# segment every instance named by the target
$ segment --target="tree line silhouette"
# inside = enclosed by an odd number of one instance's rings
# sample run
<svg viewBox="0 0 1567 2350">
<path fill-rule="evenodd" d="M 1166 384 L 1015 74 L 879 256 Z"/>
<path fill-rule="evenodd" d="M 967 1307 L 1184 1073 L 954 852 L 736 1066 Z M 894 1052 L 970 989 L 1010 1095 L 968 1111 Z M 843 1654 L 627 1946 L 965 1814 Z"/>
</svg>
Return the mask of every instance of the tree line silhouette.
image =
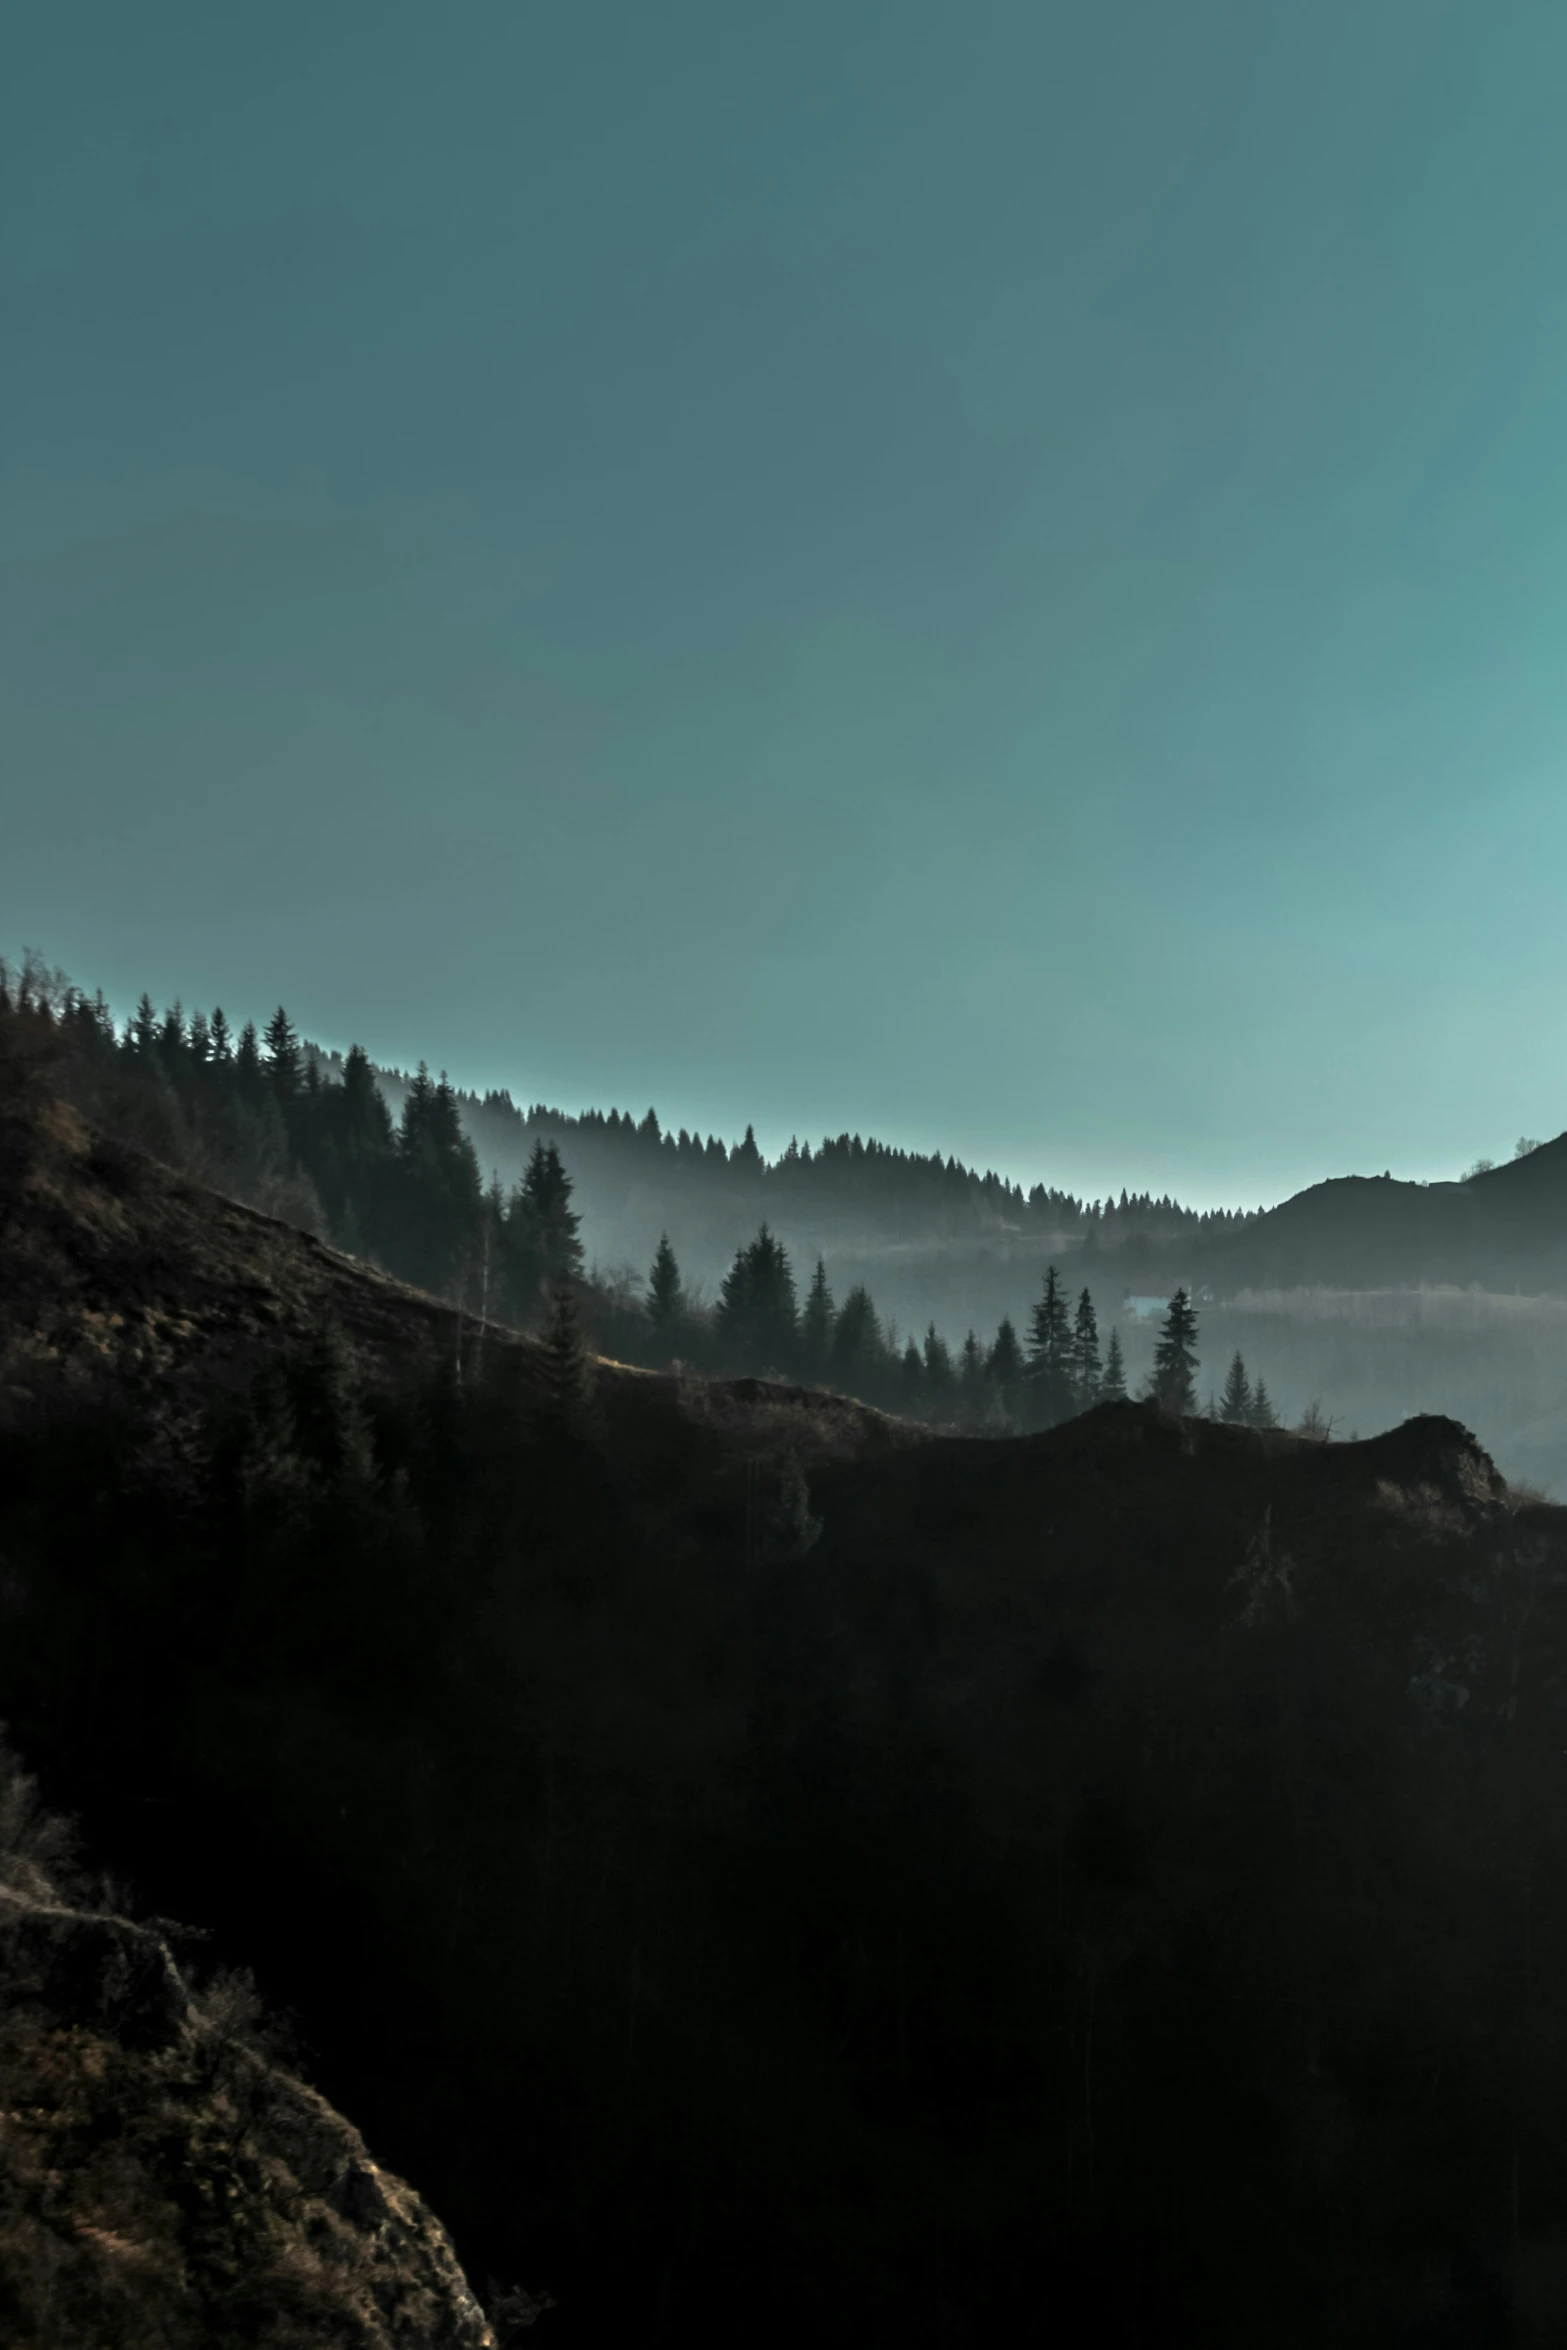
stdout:
<svg viewBox="0 0 1567 2350">
<path fill-rule="evenodd" d="M 1119 1331 L 1102 1345 L 1095 1299 L 1086 1285 L 1073 1303 L 1052 1263 L 1022 1339 L 1007 1316 L 987 1343 L 971 1328 L 955 1352 L 933 1323 L 905 1340 L 860 1282 L 837 1300 L 820 1256 L 801 1297 L 789 1253 L 767 1218 L 734 1257 L 711 1307 L 689 1292 L 666 1232 L 640 1291 L 589 1279 L 571 1177 L 555 1135 L 535 1131 L 522 1172 L 509 1187 L 484 1179 L 469 1124 L 475 1101 L 423 1064 L 401 1083 L 401 1113 L 394 1118 L 375 1066 L 357 1044 L 335 1065 L 303 1042 L 285 1009 L 235 1030 L 223 1010 L 156 1009 L 146 993 L 122 1027 L 100 993 L 90 997 L 30 956 L 18 972 L 0 962 L 0 1013 L 15 1010 L 51 1027 L 71 1054 L 76 1096 L 88 1114 L 218 1187 L 454 1303 L 477 1322 L 541 1329 L 568 1291 L 587 1342 L 631 1362 L 822 1383 L 884 1409 L 968 1429 L 1048 1428 L 1129 1390 Z M 769 1168 L 750 1129 L 736 1148 L 662 1131 L 652 1110 L 638 1126 L 613 1111 L 557 1120 L 569 1134 L 619 1138 L 619 1148 L 747 1175 L 764 1187 L 844 1182 L 986 1202 L 1021 1215 L 1074 1216 L 1103 1228 L 1150 1207 L 1201 1227 L 1205 1220 L 1145 1195 L 1085 1204 L 1037 1185 L 1031 1193 L 958 1166 L 850 1138 L 791 1149 Z M 1145 1393 L 1174 1411 L 1196 1412 L 1196 1312 L 1184 1287 L 1172 1298 Z M 1264 1382 L 1253 1388 L 1237 1355 L 1217 1416 L 1255 1426 L 1275 1424 Z M 487 1115 L 510 1097 L 487 1095 L 477 1107 Z"/>
</svg>

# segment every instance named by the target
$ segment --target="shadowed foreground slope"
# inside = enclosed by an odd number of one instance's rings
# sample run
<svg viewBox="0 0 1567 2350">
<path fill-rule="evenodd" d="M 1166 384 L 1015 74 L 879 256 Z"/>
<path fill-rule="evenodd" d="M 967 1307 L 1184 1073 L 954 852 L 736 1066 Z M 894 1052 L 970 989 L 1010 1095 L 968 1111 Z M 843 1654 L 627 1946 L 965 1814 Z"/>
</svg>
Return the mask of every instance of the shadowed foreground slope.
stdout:
<svg viewBox="0 0 1567 2350">
<path fill-rule="evenodd" d="M 323 2086 L 441 2209 L 469 2266 L 553 2291 L 538 2339 L 820 2341 L 1248 2343 L 1554 2342 L 1567 2324 L 1563 1980 L 1567 1978 L 1567 1546 L 1559 1511 L 1515 1505 L 1462 1427 L 1427 1418 L 1368 1444 L 1324 1447 L 1114 1406 L 1032 1440 L 936 1441 L 832 1397 L 600 1369 L 592 1408 L 563 1407 L 530 1344 L 460 1333 L 439 1308 L 94 1140 L 45 1104 L 11 1120 L 4 1179 L 5 1419 L 0 1475 L 0 1701 L 51 1790 L 161 1907 L 208 1924 L 298 2015 Z"/>
</svg>

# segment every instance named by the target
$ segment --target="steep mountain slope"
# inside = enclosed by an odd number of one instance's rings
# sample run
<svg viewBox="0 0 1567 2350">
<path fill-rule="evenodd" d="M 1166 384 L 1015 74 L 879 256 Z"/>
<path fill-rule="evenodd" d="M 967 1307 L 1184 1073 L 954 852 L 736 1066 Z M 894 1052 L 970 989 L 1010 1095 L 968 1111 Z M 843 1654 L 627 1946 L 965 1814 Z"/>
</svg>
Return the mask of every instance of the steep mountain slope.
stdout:
<svg viewBox="0 0 1567 2350">
<path fill-rule="evenodd" d="M 710 1385 L 599 1366 L 593 1403 L 564 1412 L 536 1348 L 497 1337 L 121 1153 L 37 1101 L 0 1132 L 6 1380 L 0 1423 L 0 1704 L 40 1768 L 161 1906 L 208 1923 L 300 2017 L 324 2088 L 438 2204 L 470 2268 L 548 2280 L 557 2337 L 994 2343 L 1024 2326 L 1068 2343 L 1554 2342 L 1567 2324 L 1567 2140 L 1554 2085 L 1567 2054 L 1567 1514 L 1515 1501 L 1462 1427 L 1428 1417 L 1366 1444 L 1322 1446 L 1112 1406 L 1040 1439 L 937 1440 L 839 1399 L 752 1382 Z"/>
</svg>

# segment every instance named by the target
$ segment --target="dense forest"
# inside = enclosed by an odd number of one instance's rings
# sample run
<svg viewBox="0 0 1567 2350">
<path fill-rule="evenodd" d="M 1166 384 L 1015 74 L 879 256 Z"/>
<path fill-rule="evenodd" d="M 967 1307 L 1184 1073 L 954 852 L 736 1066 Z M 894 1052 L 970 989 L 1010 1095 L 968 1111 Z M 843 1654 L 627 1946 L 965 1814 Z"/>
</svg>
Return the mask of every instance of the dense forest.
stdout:
<svg viewBox="0 0 1567 2350">
<path fill-rule="evenodd" d="M 931 1319 L 905 1339 L 862 1281 L 836 1296 L 822 1258 L 804 1280 L 768 1219 L 736 1249 L 710 1306 L 686 1282 L 666 1232 L 642 1280 L 589 1278 L 572 1168 L 550 1123 L 570 1145 L 643 1157 L 707 1184 L 722 1179 L 763 1210 L 816 1189 L 875 1203 L 879 1214 L 1036 1217 L 1044 1230 L 1074 1221 L 1079 1234 L 1223 1224 L 1144 1197 L 1085 1203 L 1037 1186 L 1028 1196 L 998 1178 L 845 1137 L 765 1163 L 750 1132 L 733 1150 L 608 1112 L 569 1119 L 534 1109 L 525 1121 L 503 1096 L 467 1097 L 423 1066 L 396 1084 L 397 1116 L 369 1056 L 357 1045 L 338 1063 L 303 1043 L 285 1009 L 235 1030 L 223 1011 L 157 1010 L 147 995 L 122 1025 L 107 1006 L 30 956 L 17 971 L 0 964 L 0 1004 L 49 1027 L 67 1052 L 76 1100 L 97 1121 L 206 1181 L 456 1305 L 478 1323 L 536 1329 L 568 1289 L 591 1342 L 619 1360 L 808 1381 L 935 1424 L 978 1431 L 1047 1427 L 1129 1391 L 1120 1331 L 1101 1339 L 1098 1308 L 1086 1283 L 1073 1299 L 1054 1263 L 1047 1266 L 1023 1336 L 1009 1315 L 984 1339 L 972 1327 L 954 1348 Z M 1195 1313 L 1180 1290 L 1144 1390 L 1174 1408 L 1197 1410 Z M 513 1181 L 484 1177 L 470 1125 L 506 1114 L 533 1140 Z M 1237 1356 L 1222 1415 L 1262 1426 L 1274 1424 L 1265 1382 L 1253 1389 Z"/>
</svg>

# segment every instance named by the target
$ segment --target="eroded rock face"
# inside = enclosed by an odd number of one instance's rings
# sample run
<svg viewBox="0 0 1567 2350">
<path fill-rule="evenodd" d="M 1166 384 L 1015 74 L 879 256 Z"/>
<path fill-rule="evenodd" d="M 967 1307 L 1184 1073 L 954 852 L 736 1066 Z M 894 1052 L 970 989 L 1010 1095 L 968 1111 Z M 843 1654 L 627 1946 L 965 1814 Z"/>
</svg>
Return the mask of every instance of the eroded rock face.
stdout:
<svg viewBox="0 0 1567 2350">
<path fill-rule="evenodd" d="M 0 2337 L 15 2350 L 214 2350 L 215 2345 L 332 2345 L 334 2350 L 495 2350 L 495 2336 L 463 2275 L 445 2231 L 410 2186 L 378 2167 L 352 2125 L 254 2043 L 243 1990 L 195 1996 L 158 1931 L 60 1899 L 36 1867 L 0 1851 L 0 1992 Z M 543 2305 L 518 2302 L 523 2325 Z"/>
</svg>

